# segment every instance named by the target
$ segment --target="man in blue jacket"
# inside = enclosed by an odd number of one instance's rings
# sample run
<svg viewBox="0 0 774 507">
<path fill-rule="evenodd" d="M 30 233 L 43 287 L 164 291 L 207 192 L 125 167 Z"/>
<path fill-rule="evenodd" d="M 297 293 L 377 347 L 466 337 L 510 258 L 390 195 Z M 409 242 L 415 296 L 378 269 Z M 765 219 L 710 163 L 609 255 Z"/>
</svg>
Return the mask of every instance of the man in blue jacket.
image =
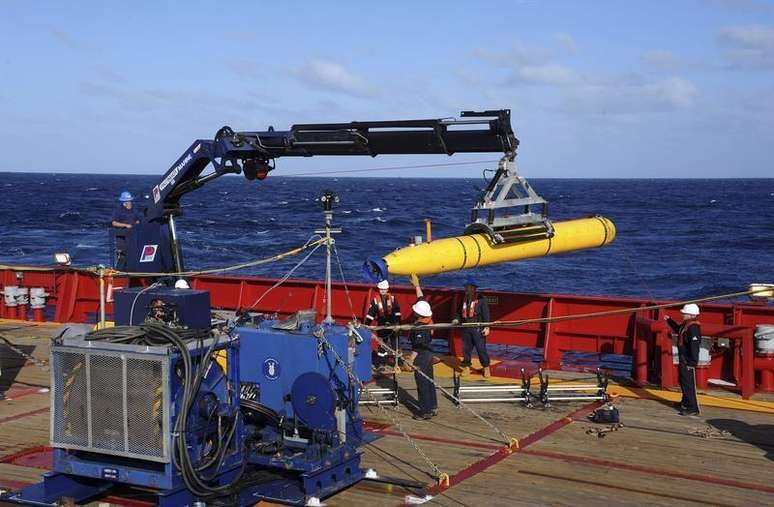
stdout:
<svg viewBox="0 0 774 507">
<path fill-rule="evenodd" d="M 128 230 L 140 222 L 141 215 L 132 203 L 134 199 L 131 193 L 127 191 L 123 191 L 120 195 L 119 200 L 120 204 L 115 210 L 113 214 L 111 224 L 113 228 L 115 240 L 116 269 L 124 269 L 126 264 L 126 239 Z"/>
</svg>

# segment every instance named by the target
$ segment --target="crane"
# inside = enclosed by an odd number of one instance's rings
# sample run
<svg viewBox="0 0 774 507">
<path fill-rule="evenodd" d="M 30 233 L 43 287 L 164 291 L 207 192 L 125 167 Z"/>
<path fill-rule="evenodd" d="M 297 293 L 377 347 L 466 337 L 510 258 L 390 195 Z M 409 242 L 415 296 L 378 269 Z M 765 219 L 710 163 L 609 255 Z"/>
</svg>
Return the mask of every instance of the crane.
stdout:
<svg viewBox="0 0 774 507">
<path fill-rule="evenodd" d="M 174 220 L 182 214 L 180 201 L 183 196 L 224 175 L 242 173 L 247 180 L 263 180 L 275 167 L 275 160 L 282 157 L 342 156 L 352 155 L 369 156 L 400 154 L 440 154 L 501 152 L 505 161 L 514 159 L 519 142 L 512 129 L 510 109 L 481 111 L 462 111 L 459 118 L 376 121 L 356 121 L 344 123 L 295 124 L 287 130 L 243 131 L 238 132 L 227 126 L 220 128 L 212 139 L 196 139 L 171 166 L 153 188 L 142 221 L 127 232 L 127 270 L 131 272 L 181 272 L 185 270 L 181 245 Z M 545 202 L 536 195 L 536 204 Z M 493 213 L 488 210 L 488 217 L 494 218 Z M 529 204 L 521 200 L 518 206 Z M 507 172 L 498 171 L 498 176 Z"/>
</svg>

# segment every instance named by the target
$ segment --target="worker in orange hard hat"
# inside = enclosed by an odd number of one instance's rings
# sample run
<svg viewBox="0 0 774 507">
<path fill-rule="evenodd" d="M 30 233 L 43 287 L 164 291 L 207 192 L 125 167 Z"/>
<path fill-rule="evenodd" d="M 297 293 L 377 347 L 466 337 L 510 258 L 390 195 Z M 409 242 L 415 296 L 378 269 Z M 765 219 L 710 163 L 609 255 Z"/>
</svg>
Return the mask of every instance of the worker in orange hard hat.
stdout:
<svg viewBox="0 0 774 507">
<path fill-rule="evenodd" d="M 377 285 L 378 294 L 372 299 L 371 304 L 365 318 L 365 323 L 370 327 L 396 325 L 400 324 L 401 318 L 401 311 L 397 300 L 389 291 L 390 286 L 388 280 L 382 280 Z M 376 339 L 372 340 L 373 364 L 377 367 L 388 367 L 389 352 L 379 345 Z M 373 331 L 376 336 L 387 344 L 397 353 L 399 349 L 398 333 L 391 330 L 382 329 Z M 394 356 L 393 368 L 397 371 L 398 365 L 398 358 Z"/>
<path fill-rule="evenodd" d="M 678 336 L 679 368 L 679 382 L 682 393 L 682 399 L 680 403 L 680 415 L 689 416 L 696 416 L 700 413 L 696 388 L 696 377 L 695 370 L 698 364 L 700 347 L 702 338 L 700 324 L 698 317 L 700 313 L 698 305 L 691 303 L 683 306 L 681 310 L 683 321 L 679 324 L 668 316 L 664 317 L 668 325 Z"/>
</svg>

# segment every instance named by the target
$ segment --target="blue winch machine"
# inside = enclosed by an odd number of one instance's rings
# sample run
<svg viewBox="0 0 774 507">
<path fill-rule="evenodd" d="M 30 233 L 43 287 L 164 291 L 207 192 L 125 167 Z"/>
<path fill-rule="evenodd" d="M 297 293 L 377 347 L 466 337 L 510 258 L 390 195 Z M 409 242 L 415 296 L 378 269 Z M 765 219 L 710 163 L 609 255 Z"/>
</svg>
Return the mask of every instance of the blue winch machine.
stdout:
<svg viewBox="0 0 774 507">
<path fill-rule="evenodd" d="M 51 444 L 54 450 L 53 468 L 39 483 L 3 498 L 12 502 L 36 505 L 57 505 L 64 499 L 80 502 L 103 495 L 118 485 L 152 491 L 159 505 L 191 505 L 197 502 L 218 505 L 251 505 L 263 499 L 297 505 L 315 502 L 363 479 L 359 449 L 365 437 L 358 407 L 361 383 L 371 379 L 370 345 L 355 329 L 329 324 L 316 325 L 314 310 L 298 312 L 285 321 L 265 320 L 259 315 L 243 315 L 210 327 L 209 294 L 203 290 L 154 288 L 128 288 L 117 293 L 115 305 L 116 328 L 62 337 L 51 346 L 52 389 Z"/>
</svg>

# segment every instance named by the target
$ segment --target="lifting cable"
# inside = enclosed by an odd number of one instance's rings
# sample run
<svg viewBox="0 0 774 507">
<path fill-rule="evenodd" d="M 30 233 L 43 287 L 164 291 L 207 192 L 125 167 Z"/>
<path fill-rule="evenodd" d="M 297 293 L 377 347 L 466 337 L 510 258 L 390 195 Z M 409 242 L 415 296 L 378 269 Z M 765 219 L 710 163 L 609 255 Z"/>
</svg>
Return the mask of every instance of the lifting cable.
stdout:
<svg viewBox="0 0 774 507">
<path fill-rule="evenodd" d="M 350 293 L 347 282 L 345 278 L 341 261 L 336 247 L 334 244 L 333 249 L 336 259 L 340 275 L 345 291 L 346 296 L 351 313 L 353 318 L 353 322 L 358 322 L 358 321 Z"/>
<path fill-rule="evenodd" d="M 391 421 L 393 426 L 397 429 L 417 453 L 427 464 L 431 469 L 433 473 L 429 475 L 440 482 L 449 475 L 442 472 L 439 468 L 427 455 L 419 445 L 403 428 L 400 422 L 383 406 L 378 401 L 372 392 L 352 371 L 351 365 L 344 362 L 335 349 L 330 344 L 325 337 L 324 332 L 315 334 L 323 343 L 334 354 L 336 362 L 340 364 L 347 374 L 351 381 L 358 385 L 361 389 L 380 411 L 384 415 Z M 334 245 L 334 251 L 339 271 L 353 318 L 353 324 L 350 328 L 352 333 L 356 333 L 355 326 L 359 325 L 354 308 L 344 273 L 342 264 L 336 248 Z M 397 365 L 397 355 L 396 358 L 396 367 Z"/>
<path fill-rule="evenodd" d="M 502 430 L 475 411 L 468 405 L 441 386 L 436 381 L 414 366 L 412 361 L 403 359 L 404 363 L 408 364 L 411 369 L 421 375 L 447 396 L 454 400 L 459 406 L 464 408 L 494 431 L 503 439 L 503 443 L 510 448 L 518 448 L 518 440 L 507 436 Z M 435 463 L 427 456 L 421 448 L 402 427 L 398 420 L 394 417 L 380 403 L 374 403 L 390 420 L 407 441 L 432 469 L 439 483 L 445 483 L 448 487 L 448 474 L 442 473 Z M 377 401 L 370 391 L 351 371 L 351 367 L 342 361 L 338 354 L 324 338 L 324 334 L 320 333 L 320 339 L 324 341 L 336 357 L 336 361 L 340 363 L 352 380 L 356 382 L 372 401 Z M 399 352 L 389 346 L 374 333 L 375 340 L 386 350 L 396 358 L 396 368 L 398 364 Z M 342 280 L 346 293 L 349 294 L 348 287 L 339 258 L 337 253 L 337 259 Z M 359 326 L 357 319 L 350 325 L 355 333 L 354 328 Z M 349 300 L 350 308 L 354 316 L 354 309 L 350 298 Z"/>
<path fill-rule="evenodd" d="M 399 421 L 384 407 L 381 404 L 375 403 L 379 410 L 388 418 L 417 453 L 427 464 L 431 469 L 433 473 L 429 475 L 437 480 L 440 480 L 447 475 L 441 471 L 437 465 L 433 462 L 416 442 L 410 436 L 402 427 Z M 320 332 L 316 332 L 315 336 L 322 342 L 323 346 L 332 352 L 335 358 L 336 363 L 340 364 L 351 381 L 355 383 L 372 401 L 376 401 L 376 398 L 368 388 L 352 371 L 351 365 L 347 363 L 343 360 L 335 349 L 325 337 L 324 330 L 320 327 Z M 354 328 L 350 328 L 355 333 Z"/>
<path fill-rule="evenodd" d="M 526 324 L 541 323 L 550 323 L 594 318 L 606 316 L 626 314 L 674 307 L 694 303 L 700 303 L 737 297 L 771 291 L 768 287 L 718 295 L 691 299 L 667 303 L 602 311 L 559 316 L 506 321 L 500 320 L 485 322 L 457 323 L 439 323 L 419 325 L 408 324 L 404 325 L 394 325 L 376 326 L 370 329 L 375 330 L 409 331 L 416 329 L 441 329 L 495 327 L 518 327 Z"/>
<path fill-rule="evenodd" d="M 350 173 L 386 171 L 394 170 L 432 168 L 472 165 L 498 163 L 500 160 L 478 160 L 480 161 L 457 162 L 442 163 L 400 166 L 382 167 L 358 169 L 340 170 L 301 173 L 285 174 L 281 175 L 286 177 L 307 176 L 317 176 L 329 174 L 339 174 Z"/>
<path fill-rule="evenodd" d="M 246 312 L 255 308 L 263 299 L 267 295 L 273 290 L 281 285 L 290 278 L 295 271 L 309 259 L 326 240 L 323 237 L 313 242 L 309 242 L 302 248 L 304 249 L 313 246 L 315 247 L 305 256 L 273 285 L 270 287 L 260 296 L 256 300 L 252 305 L 244 310 Z"/>
</svg>

